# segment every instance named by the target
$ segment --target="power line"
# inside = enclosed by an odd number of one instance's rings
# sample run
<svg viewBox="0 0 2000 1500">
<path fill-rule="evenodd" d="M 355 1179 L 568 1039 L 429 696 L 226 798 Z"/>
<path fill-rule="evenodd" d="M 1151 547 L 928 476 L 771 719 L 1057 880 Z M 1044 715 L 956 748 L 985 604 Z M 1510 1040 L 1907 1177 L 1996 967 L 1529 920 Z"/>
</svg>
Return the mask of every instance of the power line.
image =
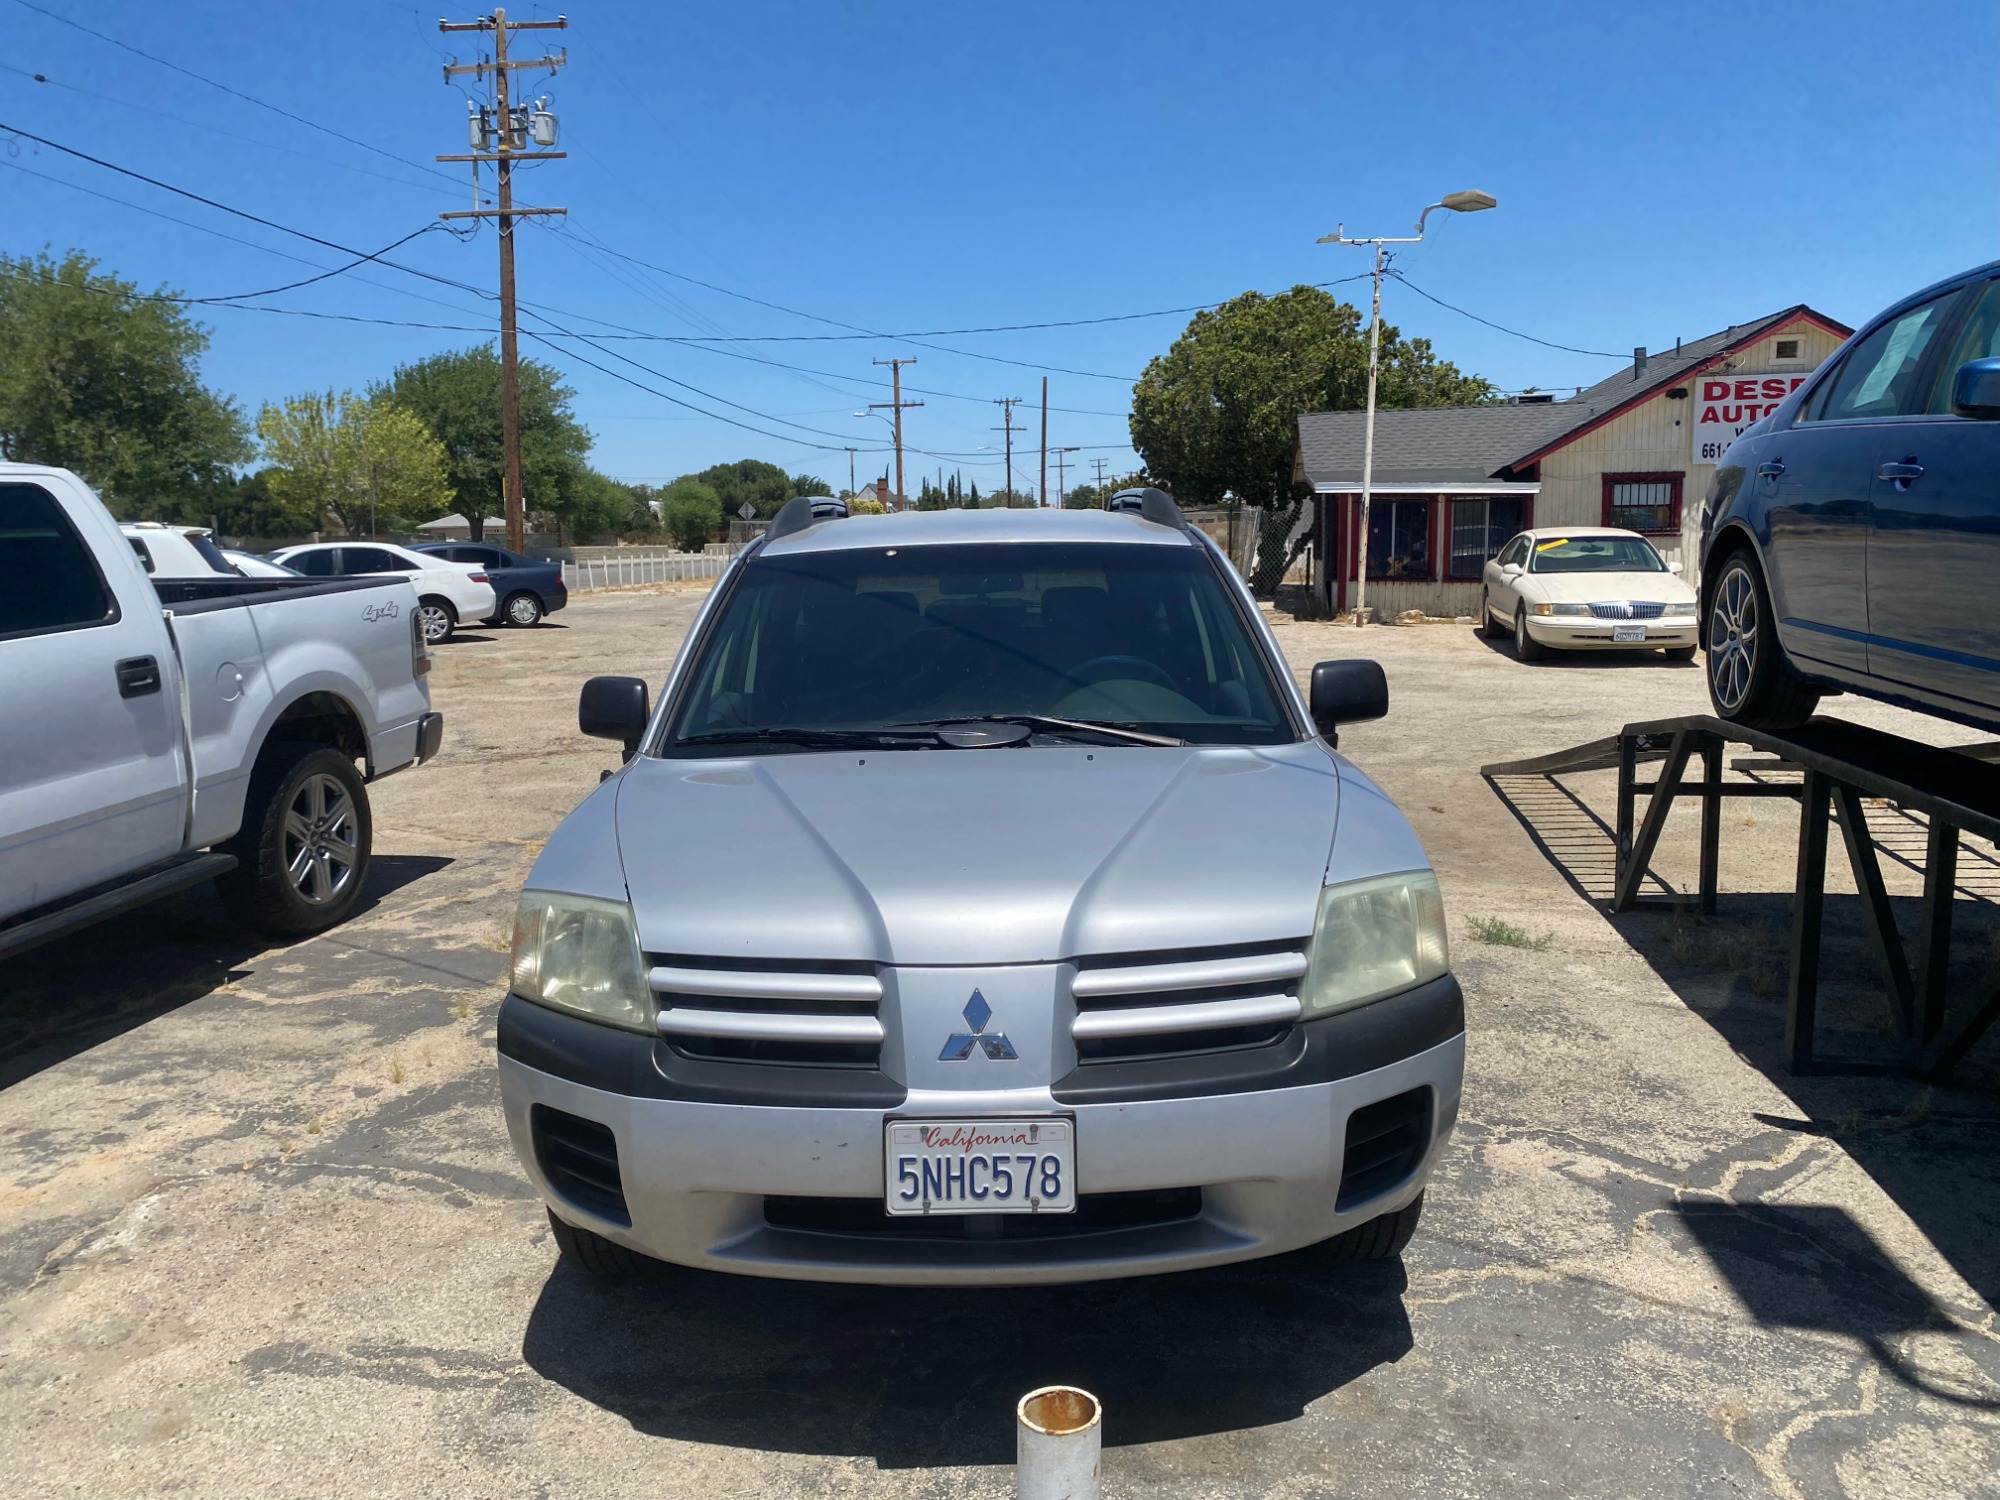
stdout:
<svg viewBox="0 0 2000 1500">
<path fill-rule="evenodd" d="M 1423 290 L 1393 268 L 1384 273 L 1430 302 L 1495 330 L 1555 350 L 1624 361 L 1630 358 L 1629 354 L 1590 350 L 1553 342 L 1504 326 L 1467 310 L 1446 302 Z"/>
<path fill-rule="evenodd" d="M 463 186 L 457 178 L 420 163 L 413 162 L 216 80 L 27 0 L 13 0 L 18 5 L 140 57 L 299 124 L 402 165 L 412 167 L 452 183 L 454 187 Z"/>
</svg>

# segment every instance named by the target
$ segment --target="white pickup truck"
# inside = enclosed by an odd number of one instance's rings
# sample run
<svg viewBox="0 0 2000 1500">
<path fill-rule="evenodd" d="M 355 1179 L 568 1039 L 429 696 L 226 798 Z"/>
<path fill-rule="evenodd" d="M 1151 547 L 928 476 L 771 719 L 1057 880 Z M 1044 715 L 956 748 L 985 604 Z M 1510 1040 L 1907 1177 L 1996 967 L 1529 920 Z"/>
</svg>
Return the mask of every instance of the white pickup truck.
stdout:
<svg viewBox="0 0 2000 1500">
<path fill-rule="evenodd" d="M 430 758 L 441 743 L 442 717 L 429 708 L 427 651 L 416 628 L 416 594 L 396 575 L 332 580 L 150 576 L 116 521 L 81 479 L 64 469 L 0 463 L 0 957 L 211 877 L 237 917 L 274 934 L 307 934 L 342 921 L 362 894 L 372 835 L 366 782 Z"/>
</svg>

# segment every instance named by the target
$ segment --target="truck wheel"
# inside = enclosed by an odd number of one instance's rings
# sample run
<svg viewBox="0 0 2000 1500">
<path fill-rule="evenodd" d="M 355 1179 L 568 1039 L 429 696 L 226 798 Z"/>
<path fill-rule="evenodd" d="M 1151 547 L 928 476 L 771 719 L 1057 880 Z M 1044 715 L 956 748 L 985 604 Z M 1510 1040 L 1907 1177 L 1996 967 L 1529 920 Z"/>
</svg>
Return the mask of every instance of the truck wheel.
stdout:
<svg viewBox="0 0 2000 1500">
<path fill-rule="evenodd" d="M 419 601 L 417 619 L 425 644 L 434 646 L 450 640 L 457 622 L 455 611 L 447 601 L 427 595 Z"/>
<path fill-rule="evenodd" d="M 222 849 L 238 857 L 238 869 L 217 880 L 218 892 L 235 917 L 256 929 L 289 936 L 309 934 L 333 926 L 349 915 L 361 894 L 369 866 L 372 842 L 372 820 L 364 784 L 352 761 L 335 749 L 313 742 L 281 742 L 266 746 L 251 777 L 240 833 Z"/>
<path fill-rule="evenodd" d="M 1706 650 L 1708 687 L 1717 716 L 1752 727 L 1773 730 L 1795 727 L 1810 718 L 1822 694 L 1792 671 L 1777 637 L 1769 595 L 1756 561 L 1747 550 L 1736 550 L 1722 561 L 1718 578 L 1707 599 L 1702 636 Z"/>
<path fill-rule="evenodd" d="M 551 1231 L 563 1259 L 594 1279 L 609 1280 L 629 1278 L 659 1267 L 661 1263 L 590 1231 L 571 1225 L 549 1209 L 548 1216 Z"/>
<path fill-rule="evenodd" d="M 544 614 L 540 599 L 533 592 L 522 591 L 507 597 L 501 613 L 506 623 L 513 626 L 530 627 L 538 623 Z"/>
<path fill-rule="evenodd" d="M 1424 1198 L 1421 1193 L 1407 1205 L 1347 1231 L 1315 1248 L 1320 1260 L 1329 1265 L 1357 1261 L 1391 1259 L 1400 1255 L 1413 1237 L 1422 1213 Z"/>
</svg>

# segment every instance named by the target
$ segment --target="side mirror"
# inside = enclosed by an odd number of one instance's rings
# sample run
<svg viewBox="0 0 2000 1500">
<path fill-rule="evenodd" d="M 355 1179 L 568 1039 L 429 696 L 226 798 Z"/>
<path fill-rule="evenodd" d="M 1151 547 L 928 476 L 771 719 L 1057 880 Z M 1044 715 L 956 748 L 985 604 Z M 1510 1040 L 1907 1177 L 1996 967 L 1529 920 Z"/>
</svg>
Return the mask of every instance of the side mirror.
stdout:
<svg viewBox="0 0 2000 1500">
<path fill-rule="evenodd" d="M 648 686 L 642 678 L 617 676 L 596 676 L 587 680 L 581 691 L 578 713 L 579 729 L 587 736 L 621 741 L 624 759 L 629 760 L 636 750 L 650 717 Z"/>
<path fill-rule="evenodd" d="M 1509 562 L 1501 565 L 1501 571 L 1504 576 L 1511 577 L 1521 576 L 1525 571 L 1521 564 Z"/>
<path fill-rule="evenodd" d="M 1990 419 L 2000 418 L 2000 357 L 1987 357 L 1969 361 L 1959 368 L 1954 378 L 1952 407 L 1955 414 L 1971 418 Z"/>
<path fill-rule="evenodd" d="M 1382 718 L 1388 713 L 1388 689 L 1383 669 L 1374 660 L 1350 659 L 1320 662 L 1313 667 L 1309 695 L 1309 711 L 1316 727 L 1329 744 L 1338 745 L 1337 729 L 1340 724 Z"/>
<path fill-rule="evenodd" d="M 1679 559 L 1668 561 L 1667 566 L 1669 573 L 1676 575 L 1682 575 L 1684 572 L 1684 564 Z"/>
</svg>

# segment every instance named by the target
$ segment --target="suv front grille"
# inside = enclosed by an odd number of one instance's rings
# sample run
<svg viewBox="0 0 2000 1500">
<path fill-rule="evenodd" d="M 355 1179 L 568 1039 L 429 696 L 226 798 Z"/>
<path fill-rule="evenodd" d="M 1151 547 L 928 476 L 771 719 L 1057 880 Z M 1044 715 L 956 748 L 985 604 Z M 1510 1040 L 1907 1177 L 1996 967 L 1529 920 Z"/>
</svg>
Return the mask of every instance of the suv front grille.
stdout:
<svg viewBox="0 0 2000 1500">
<path fill-rule="evenodd" d="M 1357 1109 L 1349 1116 L 1336 1209 L 1341 1212 L 1395 1187 L 1417 1169 L 1430 1143 L 1432 1092 L 1427 1085 Z"/>
<path fill-rule="evenodd" d="M 895 1216 L 887 1214 L 880 1199 L 767 1196 L 764 1200 L 764 1222 L 776 1229 L 874 1239 L 972 1241 L 1064 1238 L 1127 1229 L 1152 1227 L 1198 1218 L 1203 1205 L 1200 1188 L 1185 1188 L 1078 1195 L 1074 1213 Z"/>
<path fill-rule="evenodd" d="M 1081 960 L 1070 988 L 1078 1010 L 1071 1030 L 1081 1065 L 1264 1045 L 1285 1036 L 1302 1012 L 1297 988 L 1308 964 L 1299 945 L 1278 948 L 1193 950 Z"/>
<path fill-rule="evenodd" d="M 878 1014 L 883 988 L 872 964 L 864 962 L 750 961 L 660 955 L 652 958 L 647 980 L 659 1003 L 656 1025 L 667 1045 L 690 1057 L 771 1065 L 878 1068 L 884 1033 Z"/>
<path fill-rule="evenodd" d="M 607 1126 L 538 1103 L 531 1109 L 531 1128 L 537 1164 L 553 1190 L 580 1209 L 619 1224 L 630 1225 L 629 1211 L 622 1189 L 615 1138 Z"/>
</svg>

